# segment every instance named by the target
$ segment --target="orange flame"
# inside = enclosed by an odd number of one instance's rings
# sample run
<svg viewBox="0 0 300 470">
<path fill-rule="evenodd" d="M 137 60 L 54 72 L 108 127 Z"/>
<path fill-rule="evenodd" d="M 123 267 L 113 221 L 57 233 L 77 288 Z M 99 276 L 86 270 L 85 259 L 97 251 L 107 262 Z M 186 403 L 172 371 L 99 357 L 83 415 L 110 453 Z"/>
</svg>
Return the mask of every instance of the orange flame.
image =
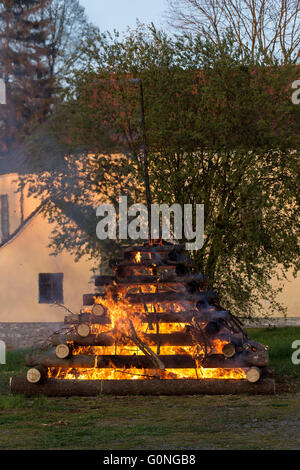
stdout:
<svg viewBox="0 0 300 470">
<path fill-rule="evenodd" d="M 133 368 L 119 370 L 111 368 L 103 369 L 85 368 L 87 369 L 75 369 L 51 368 L 48 369 L 48 377 L 51 378 L 71 380 L 125 380 L 123 379 L 131 380 L 160 378 L 163 379 L 237 379 L 246 379 L 246 370 L 239 368 L 232 369 L 214 368 L 180 369 L 167 369 L 163 371 L 155 370 L 139 369 L 132 367 Z"/>
<path fill-rule="evenodd" d="M 194 356 L 194 358 L 201 357 L 204 353 L 199 344 L 184 346 L 163 345 L 159 346 L 153 340 L 149 341 L 147 333 L 169 334 L 179 332 L 185 333 L 188 322 L 164 323 L 159 321 L 161 312 L 179 312 L 186 309 L 180 303 L 170 306 L 163 306 L 159 304 L 132 305 L 126 296 L 129 290 L 134 287 L 119 289 L 117 295 L 114 290 L 107 289 L 105 298 L 95 297 L 95 304 L 100 303 L 107 309 L 112 323 L 108 325 L 90 324 L 92 334 L 97 336 L 102 333 L 111 334 L 115 340 L 115 344 L 111 346 L 78 346 L 73 349 L 73 355 L 95 355 L 95 365 L 99 355 L 120 355 L 124 356 L 139 355 L 144 355 L 143 351 L 131 340 L 134 331 L 155 354 L 166 355 L 182 354 Z M 160 378 L 169 379 L 246 379 L 246 370 L 241 368 L 203 368 L 196 359 L 197 368 L 156 370 L 138 369 L 132 367 L 120 369 L 114 368 L 56 368 L 48 368 L 48 376 L 60 379 L 99 380 L 122 380 L 126 379 L 131 380 Z M 219 339 L 213 339 L 210 345 L 210 353 L 217 354 L 222 354 L 222 350 L 227 341 Z M 135 286 L 141 294 L 146 293 L 153 293 L 157 291 L 157 286 L 153 284 Z M 148 313 L 158 314 L 154 324 L 148 323 L 146 318 Z M 135 254 L 135 261 L 138 265 L 141 261 L 141 252 Z M 92 313 L 87 308 L 86 312 Z"/>
</svg>

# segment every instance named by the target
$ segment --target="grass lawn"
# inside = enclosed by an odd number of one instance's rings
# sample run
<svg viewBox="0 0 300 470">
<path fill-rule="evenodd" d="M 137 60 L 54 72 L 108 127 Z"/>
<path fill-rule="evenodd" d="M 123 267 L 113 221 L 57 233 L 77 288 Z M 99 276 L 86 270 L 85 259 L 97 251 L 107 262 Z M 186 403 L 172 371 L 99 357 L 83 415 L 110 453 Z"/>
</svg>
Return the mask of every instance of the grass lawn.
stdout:
<svg viewBox="0 0 300 470">
<path fill-rule="evenodd" d="M 149 450 L 228 449 L 300 449 L 299 423 L 300 419 L 300 366 L 293 365 L 291 361 L 291 345 L 293 341 L 300 338 L 300 327 L 287 327 L 272 329 L 252 329 L 248 331 L 251 338 L 270 345 L 270 365 L 276 368 L 278 394 L 274 396 L 196 396 L 174 397 L 124 397 L 102 396 L 90 398 L 73 397 L 69 398 L 30 398 L 9 395 L 8 383 L 10 375 L 24 375 L 26 371 L 24 364 L 24 353 L 20 351 L 8 353 L 7 364 L 0 366 L 0 449 L 99 449 L 114 450 L 145 449 Z"/>
</svg>

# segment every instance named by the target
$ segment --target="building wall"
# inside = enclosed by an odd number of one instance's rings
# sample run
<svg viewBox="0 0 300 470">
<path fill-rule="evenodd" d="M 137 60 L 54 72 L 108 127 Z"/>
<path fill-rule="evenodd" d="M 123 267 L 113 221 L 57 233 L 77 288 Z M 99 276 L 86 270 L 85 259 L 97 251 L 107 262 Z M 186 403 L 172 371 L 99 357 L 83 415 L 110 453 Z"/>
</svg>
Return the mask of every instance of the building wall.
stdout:
<svg viewBox="0 0 300 470">
<path fill-rule="evenodd" d="M 0 249 L 0 322 L 61 322 L 66 312 L 62 309 L 51 304 L 39 303 L 38 273 L 64 273 L 63 285 L 64 303 L 71 311 L 78 312 L 82 305 L 82 295 L 93 291 L 93 285 L 91 279 L 93 263 L 87 259 L 81 259 L 77 264 L 69 253 L 63 253 L 56 256 L 51 256 L 48 246 L 51 226 L 41 214 L 37 214 L 12 241 Z"/>
<path fill-rule="evenodd" d="M 295 279 L 291 272 L 288 275 L 288 280 L 283 282 L 283 288 L 282 292 L 278 295 L 277 300 L 281 303 L 287 307 L 287 316 L 291 318 L 298 317 L 300 318 L 300 278 L 299 274 Z M 273 284 L 275 288 L 279 285 L 275 280 Z M 267 310 L 267 304 L 266 307 Z"/>
<path fill-rule="evenodd" d="M 48 246 L 53 225 L 48 222 L 39 212 L 27 223 L 15 237 L 0 249 L 0 322 L 57 322 L 62 321 L 66 313 L 64 310 L 52 304 L 39 303 L 39 288 L 38 283 L 39 273 L 64 273 L 63 285 L 64 303 L 71 311 L 78 312 L 82 305 L 82 294 L 95 291 L 91 277 L 95 263 L 85 257 L 76 263 L 71 255 L 65 252 L 56 256 L 51 256 Z M 20 211 L 19 194 L 15 193 L 17 183 L 13 182 L 17 175 L 5 175 L 0 177 L 0 194 L 9 194 L 10 220 L 11 234 L 20 226 Z M 31 198 L 25 198 L 24 205 L 24 212 L 25 220 L 39 204 L 38 200 Z"/>
</svg>

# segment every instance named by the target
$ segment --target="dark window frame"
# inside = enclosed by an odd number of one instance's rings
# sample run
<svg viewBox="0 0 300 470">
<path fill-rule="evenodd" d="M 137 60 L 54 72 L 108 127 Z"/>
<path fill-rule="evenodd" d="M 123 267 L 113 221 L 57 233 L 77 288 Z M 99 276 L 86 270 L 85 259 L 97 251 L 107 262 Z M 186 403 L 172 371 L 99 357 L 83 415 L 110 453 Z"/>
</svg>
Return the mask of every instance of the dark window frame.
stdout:
<svg viewBox="0 0 300 470">
<path fill-rule="evenodd" d="M 7 194 L 1 194 L 0 197 L 0 210 L 1 230 L 1 237 L 4 242 L 9 238 L 10 232 L 10 224 L 9 203 L 9 199 Z"/>
<path fill-rule="evenodd" d="M 63 280 L 64 276 L 63 273 L 39 273 L 38 285 L 39 289 L 39 304 L 53 304 L 57 303 L 62 304 L 64 303 L 63 288 Z"/>
</svg>

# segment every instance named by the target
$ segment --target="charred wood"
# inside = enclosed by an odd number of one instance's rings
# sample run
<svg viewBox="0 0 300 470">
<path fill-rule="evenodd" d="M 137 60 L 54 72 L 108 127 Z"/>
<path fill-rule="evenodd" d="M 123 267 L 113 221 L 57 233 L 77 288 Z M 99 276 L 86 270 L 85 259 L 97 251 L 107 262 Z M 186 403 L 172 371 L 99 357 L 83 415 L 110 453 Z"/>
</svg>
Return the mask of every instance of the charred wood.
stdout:
<svg viewBox="0 0 300 470">
<path fill-rule="evenodd" d="M 257 367 L 252 367 L 247 371 L 246 375 L 247 381 L 251 383 L 255 383 L 259 381 L 260 379 L 262 374 L 261 370 Z"/>
<path fill-rule="evenodd" d="M 51 351 L 45 354 L 26 356 L 26 365 L 30 367 L 37 365 L 42 365 L 46 367 L 85 368 L 129 368 L 134 367 L 140 369 L 156 369 L 158 365 L 154 365 L 152 358 L 145 356 L 132 355 L 128 356 L 116 355 L 74 355 L 65 359 L 60 359 L 56 357 L 55 352 Z M 169 355 L 165 356 L 161 355 L 159 358 L 165 368 L 194 368 L 196 364 L 191 355 Z"/>
<path fill-rule="evenodd" d="M 73 396 L 98 396 L 102 394 L 122 396 L 131 395 L 152 395 L 156 396 L 165 395 L 199 395 L 204 394 L 208 395 L 227 394 L 233 395 L 237 394 L 266 395 L 275 393 L 275 384 L 274 379 L 270 378 L 261 379 L 256 383 L 250 383 L 246 380 L 222 379 L 202 379 L 157 380 L 153 379 L 147 380 L 71 380 L 49 379 L 43 384 L 30 384 L 26 379 L 19 377 L 12 377 L 10 381 L 10 389 L 13 394 L 22 394 L 28 396 L 44 395 L 47 396 L 60 396 L 64 397 Z"/>
<path fill-rule="evenodd" d="M 110 318 L 106 315 L 95 315 L 88 313 L 80 313 L 82 314 L 66 315 L 64 319 L 64 324 L 66 325 L 70 325 L 82 323 L 93 324 L 97 324 L 106 325 L 111 323 L 111 322 Z"/>
<path fill-rule="evenodd" d="M 26 376 L 27 381 L 32 384 L 36 384 L 41 383 L 45 380 L 47 373 L 46 369 L 42 366 L 41 365 L 37 365 L 33 368 L 28 369 Z"/>
<path fill-rule="evenodd" d="M 105 294 L 101 293 L 93 293 L 91 294 L 84 294 L 83 296 L 83 300 L 82 304 L 85 306 L 89 306 L 94 305 L 95 301 L 95 298 L 99 298 L 100 297 L 105 298 Z"/>
<path fill-rule="evenodd" d="M 153 253 L 168 252 L 174 250 L 174 249 L 179 252 L 184 252 L 185 250 L 185 245 L 183 244 L 168 244 L 164 245 L 158 244 L 151 244 L 153 245 L 138 246 L 134 246 L 128 247 L 123 251 L 126 253 L 130 253 L 134 252 L 135 253 L 140 252 Z"/>
<path fill-rule="evenodd" d="M 141 369 L 154 369 L 158 367 L 153 364 L 153 359 L 147 356 L 137 355 L 73 355 L 65 359 L 61 359 L 56 356 L 55 351 L 50 350 L 47 354 L 31 355 L 26 356 L 26 365 L 30 367 L 37 365 L 41 365 L 45 367 L 106 368 L 110 368 L 135 367 Z M 242 353 L 231 358 L 226 358 L 221 354 L 214 354 L 198 359 L 198 363 L 205 368 L 236 368 L 254 366 L 266 366 L 268 362 L 265 358 L 261 358 L 261 360 L 257 360 L 253 363 L 251 358 L 247 357 L 247 354 Z M 195 368 L 197 363 L 191 355 L 181 354 L 176 355 L 160 355 L 159 358 L 165 368 L 169 369 L 178 368 Z"/>
<path fill-rule="evenodd" d="M 137 285 L 148 284 L 153 284 L 159 282 L 164 284 L 169 283 L 182 285 L 194 282 L 196 283 L 197 288 L 206 286 L 206 281 L 204 280 L 202 275 L 188 275 L 181 277 L 177 276 L 173 274 L 168 274 L 170 275 L 162 276 L 158 275 L 154 276 L 148 275 L 143 275 L 129 276 L 125 278 L 119 278 L 115 276 L 95 276 L 95 286 L 98 287 L 107 285 L 111 285 L 115 282 L 123 286 Z"/>
</svg>

